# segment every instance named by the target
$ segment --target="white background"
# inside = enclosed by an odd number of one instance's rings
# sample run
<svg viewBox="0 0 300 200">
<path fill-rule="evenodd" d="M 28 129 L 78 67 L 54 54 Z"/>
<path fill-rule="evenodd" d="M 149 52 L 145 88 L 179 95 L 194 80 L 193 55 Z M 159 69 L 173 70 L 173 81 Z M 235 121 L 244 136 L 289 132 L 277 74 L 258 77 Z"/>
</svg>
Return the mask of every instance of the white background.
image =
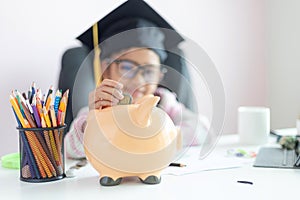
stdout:
<svg viewBox="0 0 300 200">
<path fill-rule="evenodd" d="M 271 128 L 278 128 L 295 126 L 295 121 L 300 112 L 300 85 L 298 81 L 300 73 L 299 63 L 300 45 L 300 30 L 299 19 L 300 1 L 294 0 L 281 1 L 277 0 L 229 0 L 225 1 L 211 0 L 187 0 L 183 1 L 165 0 L 146 0 L 150 5 L 181 33 L 199 44 L 207 53 L 216 65 L 224 85 L 226 97 L 226 116 L 223 133 L 235 133 L 237 129 L 237 109 L 239 105 L 266 106 L 271 107 Z M 1 69 L 0 78 L 1 82 L 0 115 L 1 132 L 0 149 L 0 156 L 9 153 L 18 151 L 18 134 L 15 128 L 16 124 L 9 102 L 9 93 L 14 89 L 26 92 L 34 80 L 45 93 L 52 83 L 56 86 L 63 52 L 68 48 L 80 45 L 74 38 L 123 2 L 115 0 L 108 1 L 100 0 L 73 1 L 69 0 L 62 1 L 54 0 L 46 2 L 34 1 L 0 0 L 0 65 Z M 204 105 L 199 109 L 210 116 L 210 109 Z M 209 103 L 204 99 L 203 104 Z"/>
</svg>

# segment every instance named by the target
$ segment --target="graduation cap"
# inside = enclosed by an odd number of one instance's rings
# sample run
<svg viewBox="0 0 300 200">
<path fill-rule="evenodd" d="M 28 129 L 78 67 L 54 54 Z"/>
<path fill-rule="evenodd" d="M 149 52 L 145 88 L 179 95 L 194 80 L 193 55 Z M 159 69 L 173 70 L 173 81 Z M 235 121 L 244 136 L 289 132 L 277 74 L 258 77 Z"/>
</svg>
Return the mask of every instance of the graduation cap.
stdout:
<svg viewBox="0 0 300 200">
<path fill-rule="evenodd" d="M 168 52 L 163 50 L 177 48 L 178 44 L 184 40 L 165 19 L 164 19 L 146 3 L 142 0 L 129 0 L 122 4 L 100 20 L 79 36 L 77 38 L 92 51 L 93 49 L 95 54 L 94 67 L 95 80 L 98 80 L 100 72 L 96 72 L 100 67 L 100 63 L 99 59 L 100 51 L 98 44 L 100 44 L 102 58 L 108 56 L 112 53 L 118 52 L 129 47 L 145 47 L 150 48 L 158 54 L 162 63 L 168 65 L 166 62 L 171 57 Z"/>
<path fill-rule="evenodd" d="M 171 35 L 167 33 L 169 33 L 167 29 L 175 31 L 173 27 L 163 18 L 154 10 L 146 3 L 142 0 L 129 0 L 122 4 L 100 20 L 96 23 L 98 27 L 98 40 L 100 44 L 105 40 L 114 35 L 122 32 L 128 30 L 135 28 L 143 27 L 151 27 L 156 26 L 164 29 L 160 29 L 164 32 L 165 37 L 163 42 L 166 49 L 168 49 L 177 46 L 184 39 L 176 32 Z M 91 27 L 79 36 L 76 38 L 84 44 L 89 47 L 90 50 L 94 49 L 93 36 L 93 28 Z M 136 27 L 134 27 L 134 22 L 131 24 L 127 23 L 117 23 L 122 20 L 126 19 L 143 19 L 151 23 L 136 23 Z M 111 30 L 111 26 L 115 26 L 115 28 Z"/>
</svg>

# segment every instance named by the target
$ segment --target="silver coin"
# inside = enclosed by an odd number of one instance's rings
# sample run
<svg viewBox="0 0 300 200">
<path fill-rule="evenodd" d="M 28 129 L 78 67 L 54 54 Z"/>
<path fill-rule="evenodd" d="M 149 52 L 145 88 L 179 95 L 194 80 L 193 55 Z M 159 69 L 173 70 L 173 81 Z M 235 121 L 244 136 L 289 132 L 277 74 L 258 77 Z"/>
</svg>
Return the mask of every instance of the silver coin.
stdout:
<svg viewBox="0 0 300 200">
<path fill-rule="evenodd" d="M 129 94 L 123 94 L 124 98 L 123 99 L 119 101 L 118 105 L 124 105 L 131 104 L 132 100 L 132 96 Z"/>
</svg>

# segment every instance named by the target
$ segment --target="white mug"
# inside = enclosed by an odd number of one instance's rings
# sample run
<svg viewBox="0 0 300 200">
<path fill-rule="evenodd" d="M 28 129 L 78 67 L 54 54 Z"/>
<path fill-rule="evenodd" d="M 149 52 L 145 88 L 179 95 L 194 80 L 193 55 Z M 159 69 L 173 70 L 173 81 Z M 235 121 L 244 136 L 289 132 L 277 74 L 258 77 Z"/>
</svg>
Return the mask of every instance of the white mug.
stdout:
<svg viewBox="0 0 300 200">
<path fill-rule="evenodd" d="M 297 131 L 297 135 L 300 135 L 300 119 L 297 119 L 296 124 Z"/>
<path fill-rule="evenodd" d="M 244 144 L 259 145 L 267 143 L 269 134 L 270 132 L 270 109 L 266 107 L 249 107 L 244 106 L 238 108 L 238 131 L 240 142 L 240 143 Z"/>
</svg>

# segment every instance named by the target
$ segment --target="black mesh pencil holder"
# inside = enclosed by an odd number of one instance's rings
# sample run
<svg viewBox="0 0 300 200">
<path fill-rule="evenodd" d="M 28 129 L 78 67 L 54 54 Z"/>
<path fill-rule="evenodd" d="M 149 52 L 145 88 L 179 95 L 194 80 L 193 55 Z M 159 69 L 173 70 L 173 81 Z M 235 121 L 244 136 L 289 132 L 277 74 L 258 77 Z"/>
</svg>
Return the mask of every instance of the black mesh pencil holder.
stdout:
<svg viewBox="0 0 300 200">
<path fill-rule="evenodd" d="M 19 140 L 20 162 L 20 180 L 28 182 L 45 182 L 57 180 L 61 179 L 65 177 L 65 168 L 64 145 L 64 131 L 67 125 L 62 126 L 46 128 L 26 128 L 16 127 L 19 131 Z"/>
</svg>

